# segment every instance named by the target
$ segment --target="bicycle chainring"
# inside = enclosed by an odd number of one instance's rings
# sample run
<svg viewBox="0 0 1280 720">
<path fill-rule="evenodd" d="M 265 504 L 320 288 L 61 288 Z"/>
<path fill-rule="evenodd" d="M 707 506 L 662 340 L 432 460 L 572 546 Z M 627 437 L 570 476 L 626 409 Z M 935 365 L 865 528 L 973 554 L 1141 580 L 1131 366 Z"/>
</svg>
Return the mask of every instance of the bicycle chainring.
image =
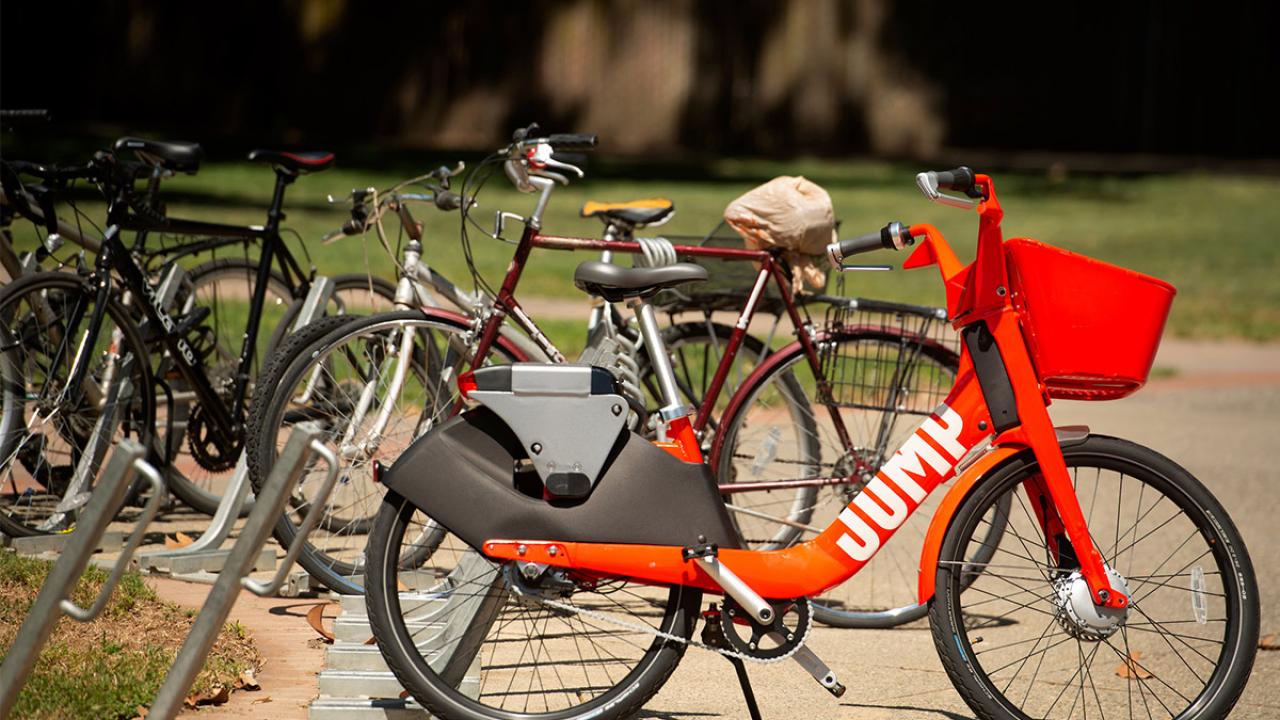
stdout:
<svg viewBox="0 0 1280 720">
<path fill-rule="evenodd" d="M 762 624 L 756 621 L 731 597 L 725 596 L 719 615 L 721 630 L 725 639 L 733 650 L 749 658 L 760 661 L 773 661 L 787 658 L 803 645 L 812 626 L 812 611 L 809 599 L 804 597 L 796 599 L 770 602 L 775 617 L 772 623 Z"/>
<path fill-rule="evenodd" d="M 244 447 L 244 436 L 240 435 L 228 446 L 219 443 L 205 415 L 203 405 L 195 405 L 188 418 L 186 432 L 189 452 L 200 467 L 210 472 L 219 473 L 234 468 Z"/>
</svg>

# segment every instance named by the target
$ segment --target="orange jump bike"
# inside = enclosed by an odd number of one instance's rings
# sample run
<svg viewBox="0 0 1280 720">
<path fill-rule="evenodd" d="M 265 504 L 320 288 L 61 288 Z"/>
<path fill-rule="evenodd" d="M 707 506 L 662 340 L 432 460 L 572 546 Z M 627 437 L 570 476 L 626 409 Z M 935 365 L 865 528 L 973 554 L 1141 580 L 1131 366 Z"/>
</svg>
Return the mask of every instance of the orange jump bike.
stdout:
<svg viewBox="0 0 1280 720">
<path fill-rule="evenodd" d="M 876 233 L 831 245 L 831 260 L 882 248 L 902 249 L 921 241 L 904 267 L 938 266 L 946 289 L 948 314 L 963 340 L 952 391 L 827 528 L 808 541 L 777 550 L 744 550 L 698 447 L 651 443 L 624 429 L 625 405 L 610 373 L 590 366 L 517 364 L 482 368 L 458 378 L 459 390 L 474 406 L 412 443 L 392 466 L 375 472 L 388 491 L 368 539 L 366 589 L 372 628 L 390 668 L 418 702 L 444 720 L 628 717 L 657 692 L 690 645 L 722 654 L 735 663 L 752 718 L 759 717 L 743 664 L 794 659 L 829 692 L 845 691 L 834 672 L 804 644 L 814 620 L 810 599 L 859 572 L 939 484 L 949 483 L 932 518 L 919 563 L 918 600 L 926 605 L 941 664 L 966 702 L 980 718 L 1137 717 L 1222 718 L 1239 698 L 1252 667 L 1260 621 L 1256 582 L 1243 541 L 1222 507 L 1193 475 L 1153 450 L 1080 427 L 1054 428 L 1046 408 L 1053 399 L 1110 400 L 1132 394 L 1147 380 L 1175 289 L 1164 282 L 1027 239 L 1003 240 L 1001 209 L 991 177 L 960 169 L 919 174 L 916 181 L 929 200 L 978 211 L 976 260 L 963 265 L 934 226 L 891 223 Z M 603 296 L 629 298 L 646 333 L 646 300 L 661 288 L 705 278 L 705 269 L 687 264 L 609 274 L 588 263 L 574 277 L 579 287 Z M 671 380 L 664 353 L 651 350 L 659 379 Z"/>
</svg>

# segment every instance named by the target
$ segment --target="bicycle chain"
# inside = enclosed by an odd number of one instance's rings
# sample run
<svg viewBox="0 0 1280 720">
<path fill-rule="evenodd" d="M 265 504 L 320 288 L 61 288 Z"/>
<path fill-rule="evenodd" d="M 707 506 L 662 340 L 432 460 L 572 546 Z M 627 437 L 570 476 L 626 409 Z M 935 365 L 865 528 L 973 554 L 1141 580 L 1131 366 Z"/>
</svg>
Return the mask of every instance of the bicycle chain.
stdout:
<svg viewBox="0 0 1280 720">
<path fill-rule="evenodd" d="M 582 608 L 542 597 L 535 597 L 535 601 L 553 608 L 602 621 L 640 632 L 650 634 L 662 639 L 723 655 L 727 657 L 760 664 L 771 664 L 787 660 L 804 645 L 813 626 L 812 619 L 805 629 L 804 634 L 791 650 L 785 654 L 776 658 L 764 659 L 744 654 L 730 649 L 718 648 L 689 638 L 685 638 L 644 625 L 618 619 L 603 613 Z"/>
</svg>

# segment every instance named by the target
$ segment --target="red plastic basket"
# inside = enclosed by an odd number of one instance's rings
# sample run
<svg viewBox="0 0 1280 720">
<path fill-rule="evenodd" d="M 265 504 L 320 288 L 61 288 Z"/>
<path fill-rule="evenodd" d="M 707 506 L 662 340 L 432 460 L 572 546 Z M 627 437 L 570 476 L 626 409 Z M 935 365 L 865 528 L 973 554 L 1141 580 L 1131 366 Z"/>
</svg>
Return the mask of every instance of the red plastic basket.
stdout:
<svg viewBox="0 0 1280 720">
<path fill-rule="evenodd" d="M 1113 400 L 1130 394 L 1146 383 L 1176 289 L 1165 281 L 1021 237 L 1005 243 L 1013 301 L 1022 316 L 1023 329 L 1038 373 L 1051 397 L 1080 400 Z"/>
</svg>

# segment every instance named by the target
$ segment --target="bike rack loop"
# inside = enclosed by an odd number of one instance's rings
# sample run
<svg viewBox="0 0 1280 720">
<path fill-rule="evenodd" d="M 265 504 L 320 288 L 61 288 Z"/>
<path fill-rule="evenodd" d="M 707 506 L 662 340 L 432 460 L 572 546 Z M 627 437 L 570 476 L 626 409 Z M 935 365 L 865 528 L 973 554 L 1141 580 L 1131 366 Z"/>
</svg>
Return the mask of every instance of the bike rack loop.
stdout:
<svg viewBox="0 0 1280 720">
<path fill-rule="evenodd" d="M 158 720 L 169 720 L 177 715 L 191 686 L 202 667 L 242 588 L 263 596 L 274 594 L 283 583 L 325 508 L 329 494 L 336 482 L 339 468 L 335 454 L 318 439 L 324 434 L 318 424 L 307 422 L 294 428 L 248 518 L 151 707 L 148 717 Z M 247 578 L 254 560 L 269 537 L 276 522 L 285 511 L 293 490 L 314 455 L 322 457 L 328 465 L 327 475 L 273 579 L 266 584 Z"/>
<path fill-rule="evenodd" d="M 60 557 L 55 563 L 0 666 L 0 718 L 7 717 L 61 614 L 65 614 L 80 622 L 87 622 L 97 617 L 105 607 L 165 496 L 165 487 L 160 474 L 144 460 L 146 451 L 142 445 L 131 439 L 124 439 L 118 444 L 77 522 Z M 150 481 L 151 495 L 135 528 L 93 604 L 88 610 L 80 608 L 69 599 L 72 588 L 84 572 L 103 534 L 123 503 L 126 493 L 139 471 Z"/>
<path fill-rule="evenodd" d="M 244 506 L 251 495 L 246 454 L 242 452 L 209 526 L 196 541 L 186 547 L 153 551 L 140 554 L 139 569 L 145 572 L 151 568 L 146 559 L 154 559 L 195 556 L 219 550 L 228 537 Z M 322 316 L 335 290 L 333 281 L 325 276 L 318 276 L 312 282 L 311 287 L 291 330 L 296 332 L 306 325 Z"/>
</svg>

